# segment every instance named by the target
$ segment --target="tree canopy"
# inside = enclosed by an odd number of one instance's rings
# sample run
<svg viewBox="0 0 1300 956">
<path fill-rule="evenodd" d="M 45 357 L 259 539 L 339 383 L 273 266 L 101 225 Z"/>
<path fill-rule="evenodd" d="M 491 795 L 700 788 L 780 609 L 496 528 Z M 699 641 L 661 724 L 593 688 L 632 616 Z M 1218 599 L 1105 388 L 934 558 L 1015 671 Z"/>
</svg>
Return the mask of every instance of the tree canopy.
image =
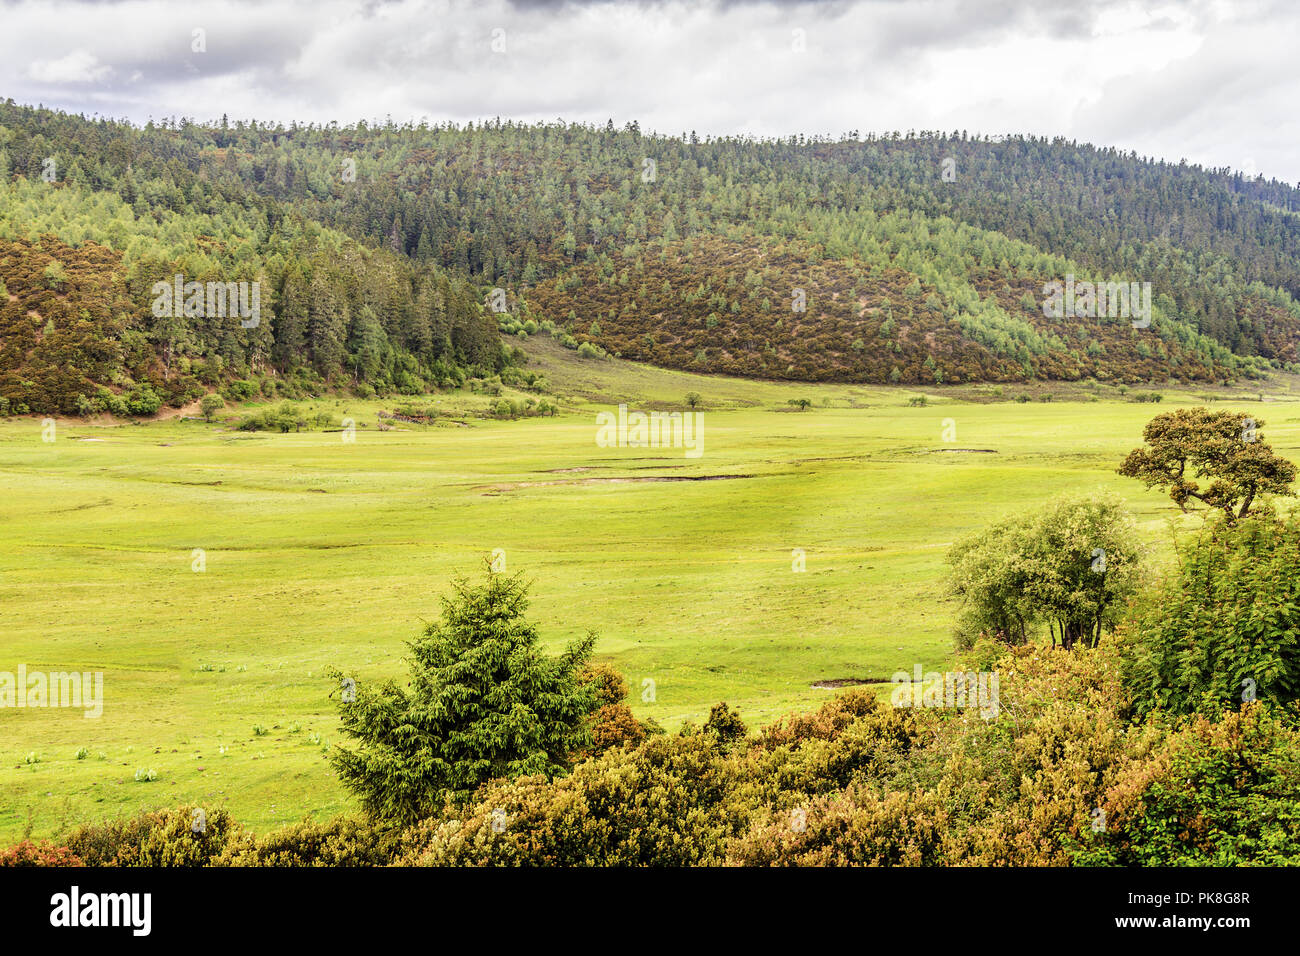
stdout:
<svg viewBox="0 0 1300 956">
<path fill-rule="evenodd" d="M 1216 411 L 1196 406 L 1158 415 L 1144 427 L 1145 446 L 1131 451 L 1117 473 L 1142 480 L 1147 487 L 1167 488 L 1174 501 L 1185 513 L 1192 498 L 1211 508 L 1223 511 L 1230 521 L 1245 516 L 1257 499 L 1266 494 L 1289 495 L 1296 476 L 1295 465 L 1274 453 L 1258 434 L 1264 423 L 1242 412 Z M 1208 479 L 1209 483 L 1203 487 L 1196 479 Z"/>
<path fill-rule="evenodd" d="M 1054 644 L 1096 646 L 1104 629 L 1117 624 L 1123 600 L 1135 590 L 1140 557 L 1133 520 L 1114 497 L 1100 495 L 1085 497 L 1061 497 L 1034 511 L 1008 518 L 957 542 L 949 552 L 950 589 L 964 600 L 957 635 L 967 647 L 982 633 L 1016 645 L 1028 641 L 1036 628 L 1046 622 Z"/>
<path fill-rule="evenodd" d="M 1271 514 L 1250 515 L 1232 524 L 1221 518 L 1208 524 L 1180 549 L 1179 566 L 1140 602 L 1124 633 L 1123 677 L 1133 709 L 1140 717 L 1158 708 L 1178 715 L 1201 711 L 1212 714 L 1256 699 L 1288 703 L 1300 697 L 1300 523 L 1295 519 L 1282 520 Z"/>
<path fill-rule="evenodd" d="M 480 583 L 456 579 L 451 597 L 442 599 L 442 620 L 429 624 L 423 636 L 411 643 L 410 679 L 405 689 L 391 680 L 375 687 L 352 682 L 340 703 L 343 732 L 358 743 L 353 747 L 332 747 L 329 757 L 345 786 L 359 797 L 365 810 L 380 818 L 411 822 L 441 808 L 446 802 L 465 802 L 481 784 L 493 779 L 530 775 L 554 776 L 568 771 L 573 756 L 591 740 L 589 718 L 599 705 L 596 686 L 579 678 L 594 648 L 594 634 L 571 644 L 558 658 L 543 654 L 537 629 L 525 619 L 527 586 L 521 576 L 490 571 Z"/>
</svg>

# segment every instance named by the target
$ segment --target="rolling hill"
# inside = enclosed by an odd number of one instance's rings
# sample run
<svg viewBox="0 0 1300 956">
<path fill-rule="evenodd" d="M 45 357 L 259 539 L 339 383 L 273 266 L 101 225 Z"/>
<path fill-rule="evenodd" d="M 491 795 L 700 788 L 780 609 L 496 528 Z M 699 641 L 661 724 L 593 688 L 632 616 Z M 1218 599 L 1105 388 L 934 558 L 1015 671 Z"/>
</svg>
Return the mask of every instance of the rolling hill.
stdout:
<svg viewBox="0 0 1300 956">
<path fill-rule="evenodd" d="M 183 403 L 222 383 L 241 378 L 268 398 L 349 389 L 363 395 L 425 392 L 524 361 L 510 340 L 546 329 L 573 348 L 586 341 L 611 353 L 675 369 L 789 380 L 925 385 L 1014 381 L 1223 382 L 1300 368 L 1300 192 L 1289 185 L 1058 140 L 932 132 L 769 140 L 648 135 L 639 129 L 553 124 L 286 126 L 252 122 L 127 124 L 8 103 L 0 105 L 0 394 L 11 411 L 89 413 Z M 199 284 L 258 283 L 262 321 L 249 326 L 199 308 L 159 312 L 156 287 L 179 276 Z M 1049 287 L 1074 281 L 1149 293 L 1150 314 L 1113 314 L 1081 297 L 1064 312 L 1044 308 Z"/>
</svg>

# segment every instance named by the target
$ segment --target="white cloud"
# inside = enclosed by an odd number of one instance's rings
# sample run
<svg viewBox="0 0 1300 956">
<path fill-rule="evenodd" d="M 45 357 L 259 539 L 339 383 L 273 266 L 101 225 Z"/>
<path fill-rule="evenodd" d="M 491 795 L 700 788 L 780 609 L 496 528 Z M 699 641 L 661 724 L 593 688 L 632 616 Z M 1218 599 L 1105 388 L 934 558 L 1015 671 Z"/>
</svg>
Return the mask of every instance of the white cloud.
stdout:
<svg viewBox="0 0 1300 956">
<path fill-rule="evenodd" d="M 82 84 L 99 82 L 111 74 L 111 68 L 101 64 L 96 56 L 84 50 L 76 50 L 56 60 L 37 60 L 32 62 L 28 70 L 28 76 L 40 83 L 57 84 Z"/>
</svg>

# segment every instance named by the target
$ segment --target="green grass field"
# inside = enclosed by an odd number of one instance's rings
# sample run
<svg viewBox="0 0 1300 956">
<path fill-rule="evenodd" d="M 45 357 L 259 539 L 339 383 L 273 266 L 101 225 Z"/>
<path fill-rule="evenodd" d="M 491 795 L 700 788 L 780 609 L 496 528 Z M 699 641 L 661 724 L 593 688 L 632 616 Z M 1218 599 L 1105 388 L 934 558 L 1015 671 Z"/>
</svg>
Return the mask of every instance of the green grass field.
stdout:
<svg viewBox="0 0 1300 956">
<path fill-rule="evenodd" d="M 496 548 L 534 581 L 531 615 L 552 648 L 594 628 L 598 653 L 629 678 L 635 712 L 672 728 L 725 699 L 752 725 L 816 704 L 831 692 L 809 686 L 826 678 L 887 679 L 895 670 L 940 666 L 951 656 L 954 602 L 945 596 L 943 558 L 949 544 L 967 531 L 1062 492 L 1112 488 L 1128 499 L 1158 563 L 1169 554 L 1171 503 L 1113 472 L 1153 414 L 1197 398 L 1170 391 L 1159 407 L 1057 391 L 1051 403 L 980 402 L 978 390 L 932 390 L 927 408 L 906 405 L 914 390 L 722 380 L 612 362 L 581 362 L 547 342 L 529 345 L 566 409 L 558 418 L 499 422 L 476 419 L 377 431 L 376 411 L 395 404 L 327 399 L 314 404 L 359 424 L 354 443 L 337 432 L 251 433 L 176 418 L 143 424 L 58 421 L 55 442 L 44 442 L 38 418 L 0 421 L 0 671 L 104 671 L 105 706 L 97 721 L 70 709 L 0 709 L 0 843 L 150 806 L 193 801 L 224 806 L 252 828 L 337 812 L 350 804 L 325 762 L 323 747 L 337 739 L 331 665 L 364 681 L 404 675 L 405 643 L 433 616 L 453 574 L 479 572 L 482 556 Z M 690 460 L 679 449 L 597 448 L 595 414 L 621 401 L 643 408 L 677 405 L 691 389 L 704 396 L 704 455 Z M 1257 410 L 1274 450 L 1300 460 L 1300 413 L 1287 384 L 1274 382 L 1265 403 L 1225 400 L 1221 407 Z M 459 393 L 436 399 L 447 409 L 469 410 L 484 398 Z M 806 573 L 791 570 L 796 547 L 806 553 Z M 815 403 L 804 413 L 786 403 L 803 395 Z M 654 681 L 655 702 L 641 702 L 645 680 Z M 156 780 L 136 782 L 137 769 L 153 769 Z M 195 572 L 195 548 L 204 551 L 205 570 Z"/>
</svg>

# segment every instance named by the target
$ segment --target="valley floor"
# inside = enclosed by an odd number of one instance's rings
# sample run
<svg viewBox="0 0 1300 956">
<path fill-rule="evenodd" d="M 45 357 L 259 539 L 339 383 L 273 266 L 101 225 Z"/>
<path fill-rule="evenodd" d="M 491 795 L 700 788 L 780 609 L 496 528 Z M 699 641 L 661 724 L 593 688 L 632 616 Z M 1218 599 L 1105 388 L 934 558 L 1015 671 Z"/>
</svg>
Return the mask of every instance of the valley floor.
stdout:
<svg viewBox="0 0 1300 956">
<path fill-rule="evenodd" d="M 635 713 L 673 728 L 724 699 L 751 725 L 815 705 L 833 691 L 811 686 L 825 680 L 887 681 L 898 670 L 939 668 L 950 656 L 954 603 L 944 591 L 944 554 L 953 540 L 1004 515 L 1061 493 L 1110 488 L 1127 498 L 1159 566 L 1179 518 L 1168 500 L 1113 472 L 1156 411 L 1200 402 L 1194 394 L 1166 390 L 1162 406 L 1123 402 L 1112 389 L 1058 388 L 1052 402 L 1006 400 L 1026 389 L 931 391 L 926 407 L 908 406 L 915 389 L 787 384 L 711 378 L 616 362 L 582 361 L 550 342 L 528 344 L 565 411 L 558 417 L 493 422 L 463 414 L 479 396 L 438 396 L 462 420 L 379 431 L 377 413 L 395 403 L 324 398 L 313 405 L 357 422 L 355 442 L 338 432 L 252 433 L 176 418 L 142 424 L 59 421 L 54 442 L 44 442 L 38 418 L 0 420 L 0 671 L 104 671 L 104 714 L 91 720 L 75 709 L 0 710 L 0 844 L 147 807 L 197 801 L 224 806 L 253 828 L 339 812 L 347 803 L 321 752 L 338 736 L 329 666 L 365 681 L 404 677 L 405 643 L 436 615 L 452 575 L 479 573 L 482 556 L 501 548 L 507 569 L 533 578 L 531 616 L 552 649 L 592 628 L 600 634 L 596 653 L 628 677 Z M 625 401 L 633 409 L 678 408 L 690 390 L 703 396 L 704 454 L 688 459 L 680 448 L 601 448 L 595 415 Z M 1224 399 L 1224 408 L 1257 409 L 1274 450 L 1300 461 L 1300 407 L 1285 382 L 1269 384 L 1268 402 Z M 813 406 L 801 412 L 787 403 L 805 396 Z"/>
</svg>

